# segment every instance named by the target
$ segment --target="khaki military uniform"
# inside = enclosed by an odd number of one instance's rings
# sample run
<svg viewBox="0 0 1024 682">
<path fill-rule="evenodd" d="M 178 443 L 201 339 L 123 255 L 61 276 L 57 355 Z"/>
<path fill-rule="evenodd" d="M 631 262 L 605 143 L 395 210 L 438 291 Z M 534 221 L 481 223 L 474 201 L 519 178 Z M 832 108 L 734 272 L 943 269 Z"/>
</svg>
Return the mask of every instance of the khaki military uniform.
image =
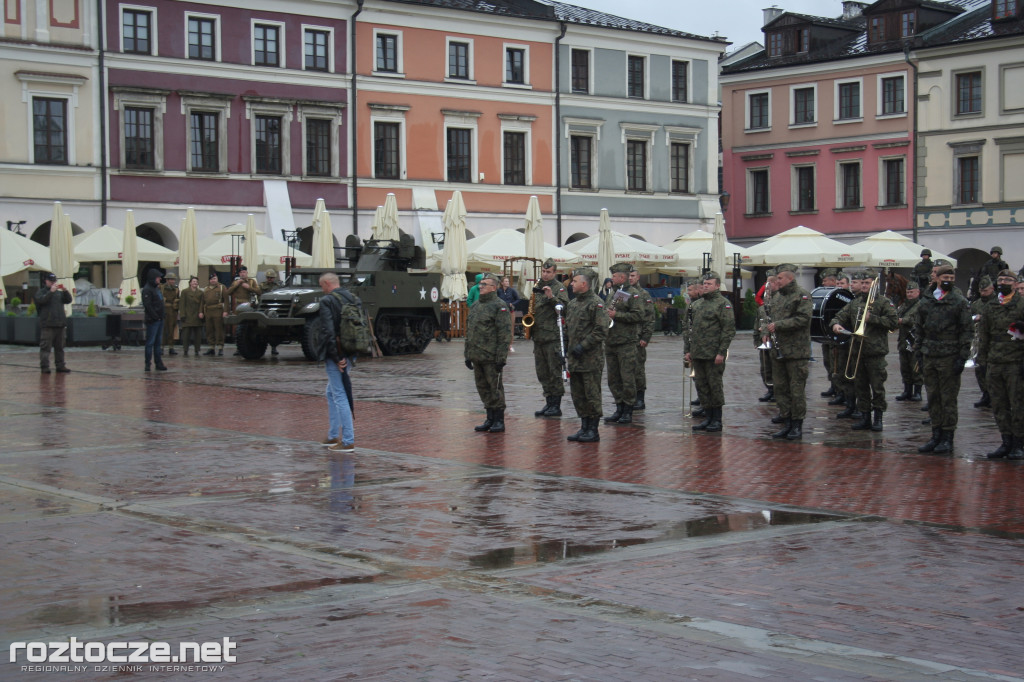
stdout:
<svg viewBox="0 0 1024 682">
<path fill-rule="evenodd" d="M 624 286 L 620 289 L 625 296 L 612 296 L 606 305 L 614 305 L 615 314 L 614 323 L 609 330 L 605 344 L 605 352 L 608 374 L 608 385 L 617 406 L 624 404 L 632 407 L 636 401 L 637 346 L 644 315 L 638 294 L 630 286 Z"/>
<path fill-rule="evenodd" d="M 1024 357 L 1024 341 L 1017 340 L 1006 333 L 1011 323 L 1024 323 L 1024 298 L 1015 294 L 1000 301 L 998 296 L 994 296 L 984 307 L 978 326 L 978 362 L 984 362 L 988 369 L 988 386 L 995 420 L 1001 435 L 1024 438 L 1024 380 L 1022 376 Z"/>
<path fill-rule="evenodd" d="M 549 282 L 541 280 L 537 287 L 550 286 L 552 294 L 551 300 L 539 293 L 535 296 L 534 307 L 534 324 L 530 331 L 530 336 L 532 341 L 536 375 L 541 386 L 545 398 L 561 397 L 565 394 L 564 382 L 562 378 L 562 366 L 558 317 L 555 305 L 567 306 L 569 302 L 568 293 L 564 285 L 555 278 Z"/>
<path fill-rule="evenodd" d="M 164 324 L 163 329 L 162 344 L 170 349 L 173 349 L 174 343 L 174 335 L 177 325 L 179 302 L 179 290 L 177 284 L 172 284 L 166 283 L 160 286 L 164 302 Z"/>
<path fill-rule="evenodd" d="M 896 310 L 890 301 L 884 297 L 878 297 L 872 304 L 866 321 L 863 340 L 855 342 L 863 347 L 858 351 L 860 358 L 853 383 L 857 401 L 857 409 L 866 414 L 872 410 L 886 410 L 885 390 L 884 386 L 887 376 L 886 354 L 888 353 L 888 333 L 895 330 L 898 325 Z M 829 323 L 829 328 L 838 324 L 851 331 L 855 329 L 860 320 L 867 302 L 868 293 L 862 292 L 842 308 Z"/>
<path fill-rule="evenodd" d="M 479 396 L 487 409 L 504 409 L 506 405 L 501 372 L 507 358 L 512 337 L 508 305 L 498 297 L 494 290 L 480 296 L 477 302 L 469 310 L 465 348 L 465 359 L 473 363 L 474 379 Z"/>
<path fill-rule="evenodd" d="M 199 316 L 202 306 L 204 290 L 187 288 L 181 292 L 179 299 L 179 318 L 181 322 L 182 346 L 187 354 L 189 345 L 194 345 L 195 352 L 198 356 L 200 349 L 203 320 Z"/>
<path fill-rule="evenodd" d="M 957 288 L 953 288 L 940 300 L 931 295 L 921 297 L 913 331 L 916 342 L 915 351 L 920 351 L 923 357 L 922 374 L 928 393 L 929 415 L 933 429 L 952 432 L 956 429 L 958 418 L 957 402 L 964 365 L 969 356 L 974 329 L 968 302 Z"/>
<path fill-rule="evenodd" d="M 602 406 L 602 374 L 604 367 L 604 347 L 610 321 L 604 303 L 591 291 L 577 295 L 569 302 L 566 319 L 568 338 L 570 382 L 571 395 L 576 412 L 580 418 L 599 418 L 603 415 Z"/>
<path fill-rule="evenodd" d="M 254 278 L 245 279 L 237 278 L 227 290 L 228 295 L 231 297 L 231 313 L 235 310 L 239 304 L 249 302 L 253 300 L 260 290 L 260 286 Z M 242 285 L 249 285 L 247 287 Z"/>
<path fill-rule="evenodd" d="M 776 404 L 782 417 L 802 421 L 806 415 L 806 385 L 811 346 L 810 327 L 813 305 L 809 293 L 793 281 L 775 293 L 770 298 L 771 318 L 776 327 L 775 337 L 778 348 L 772 352 L 772 373 Z"/>
<path fill-rule="evenodd" d="M 694 304 L 692 332 L 684 351 L 689 353 L 695 374 L 694 380 L 704 408 L 718 408 L 724 405 L 724 396 L 723 377 L 726 363 L 715 364 L 715 357 L 720 355 L 724 358 L 735 335 L 735 318 L 732 304 L 718 290 L 704 294 L 700 300 Z"/>
<path fill-rule="evenodd" d="M 227 288 L 219 282 L 215 285 L 209 285 L 203 290 L 201 306 L 201 312 L 205 321 L 206 340 L 211 347 L 222 350 L 224 345 L 224 316 L 228 300 Z"/>
<path fill-rule="evenodd" d="M 638 294 L 644 316 L 639 331 L 639 340 L 646 344 L 650 343 L 654 333 L 655 311 L 653 298 L 643 287 L 633 286 L 632 289 Z M 637 362 L 636 391 L 645 392 L 647 387 L 646 376 L 646 364 L 647 354 L 646 347 L 637 344 Z"/>
<path fill-rule="evenodd" d="M 919 386 L 923 384 L 920 367 L 916 365 L 911 342 L 912 330 L 921 298 L 913 300 L 907 300 L 897 308 L 898 328 L 898 337 L 897 342 L 902 382 L 906 385 Z"/>
</svg>

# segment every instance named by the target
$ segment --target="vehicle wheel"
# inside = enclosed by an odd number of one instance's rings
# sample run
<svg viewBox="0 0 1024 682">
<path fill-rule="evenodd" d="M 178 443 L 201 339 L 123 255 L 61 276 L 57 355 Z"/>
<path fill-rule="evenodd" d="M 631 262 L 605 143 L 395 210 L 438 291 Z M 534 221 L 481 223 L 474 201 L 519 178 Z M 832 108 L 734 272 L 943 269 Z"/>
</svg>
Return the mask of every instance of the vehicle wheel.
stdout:
<svg viewBox="0 0 1024 682">
<path fill-rule="evenodd" d="M 263 357 L 267 349 L 268 343 L 265 337 L 261 335 L 256 324 L 252 322 L 242 322 L 238 327 L 236 334 L 237 338 L 236 345 L 238 350 L 242 357 L 248 360 L 255 360 Z"/>
<path fill-rule="evenodd" d="M 422 353 L 433 339 L 437 328 L 437 322 L 431 317 L 424 317 L 416 323 L 416 327 L 417 349 L 413 352 Z"/>
<path fill-rule="evenodd" d="M 374 332 L 379 346 L 383 355 L 388 356 L 396 354 L 395 341 L 392 332 L 392 320 L 390 316 L 382 314 L 378 316 L 374 324 Z"/>
<path fill-rule="evenodd" d="M 321 327 L 319 323 L 319 318 L 313 317 L 306 320 L 302 333 L 301 342 L 302 351 L 307 360 L 313 361 L 317 361 L 317 352 L 320 346 L 320 337 Z"/>
</svg>

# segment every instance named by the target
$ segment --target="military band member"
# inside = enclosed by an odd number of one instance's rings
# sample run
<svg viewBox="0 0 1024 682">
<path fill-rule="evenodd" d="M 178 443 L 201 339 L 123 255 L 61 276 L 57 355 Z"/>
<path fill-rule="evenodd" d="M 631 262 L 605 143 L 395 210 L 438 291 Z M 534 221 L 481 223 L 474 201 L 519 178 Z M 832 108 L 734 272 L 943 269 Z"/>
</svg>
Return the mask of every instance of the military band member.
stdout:
<svg viewBox="0 0 1024 682">
<path fill-rule="evenodd" d="M 858 409 L 853 383 L 847 380 L 843 370 L 846 366 L 848 358 L 849 346 L 848 339 L 836 339 L 834 343 L 832 360 L 833 368 L 832 378 L 836 385 L 837 395 L 827 402 L 828 406 L 844 405 L 845 409 L 836 414 L 836 418 L 841 419 L 846 418 L 859 419 L 863 417 Z M 852 291 L 851 279 L 847 273 L 840 271 L 837 276 L 837 287 Z"/>
<path fill-rule="evenodd" d="M 710 271 L 704 275 L 702 299 L 694 306 L 693 324 L 689 341 L 685 348 L 685 358 L 694 368 L 694 381 L 699 393 L 707 400 L 701 404 L 705 412 L 705 420 L 691 428 L 695 431 L 717 432 L 722 430 L 722 408 L 724 404 L 723 376 L 728 349 L 735 335 L 735 318 L 732 305 L 720 292 L 721 280 L 717 273 Z"/>
<path fill-rule="evenodd" d="M 853 430 L 883 431 L 883 414 L 887 407 L 884 384 L 887 378 L 886 355 L 888 351 L 888 335 L 898 327 L 898 320 L 894 306 L 884 295 L 877 294 L 871 306 L 867 308 L 867 299 L 874 283 L 873 272 L 859 271 L 851 275 L 855 298 L 843 307 L 830 324 L 835 333 L 854 332 L 862 321 L 864 325 L 864 337 L 860 340 L 851 340 L 859 345 L 859 349 L 850 348 L 849 374 L 855 374 L 854 391 L 862 417 L 860 421 L 852 425 Z"/>
<path fill-rule="evenodd" d="M 224 319 L 228 314 L 227 305 L 228 301 L 227 288 L 219 282 L 217 272 L 211 272 L 208 286 L 203 291 L 202 302 L 199 317 L 205 321 L 206 343 L 211 347 L 202 355 L 209 356 L 218 355 L 223 357 L 224 337 Z"/>
<path fill-rule="evenodd" d="M 602 374 L 604 366 L 604 345 L 610 321 L 603 302 L 593 291 L 597 280 L 597 273 L 590 269 L 581 269 L 576 271 L 572 281 L 574 296 L 569 303 L 566 318 L 568 338 L 570 382 L 571 395 L 575 409 L 582 422 L 580 430 L 566 438 L 570 441 L 599 442 L 599 425 L 602 415 Z"/>
<path fill-rule="evenodd" d="M 176 274 L 172 272 L 168 272 L 165 277 L 165 283 L 160 287 L 164 303 L 164 323 L 162 335 L 162 345 L 166 347 L 168 355 L 177 355 L 174 345 L 174 333 L 177 327 L 177 323 L 179 304 L 179 293 Z"/>
<path fill-rule="evenodd" d="M 911 275 L 913 279 L 917 280 L 922 291 L 928 287 L 932 280 L 932 272 L 934 265 L 931 260 L 932 252 L 928 249 L 923 249 L 920 254 L 922 260 L 914 266 Z"/>
<path fill-rule="evenodd" d="M 498 281 L 494 275 L 485 275 L 479 282 L 479 299 L 469 310 L 465 348 L 465 365 L 473 371 L 477 390 L 486 410 L 486 420 L 473 430 L 497 433 L 505 431 L 504 414 L 506 407 L 502 375 L 511 343 L 512 331 L 509 321 L 509 306 L 497 296 Z"/>
<path fill-rule="evenodd" d="M 1002 247 L 998 246 L 994 246 L 989 249 L 990 259 L 983 264 L 978 270 L 973 283 L 973 288 L 969 293 L 974 299 L 985 294 L 981 293 L 983 288 L 982 283 L 986 278 L 994 289 L 995 282 L 1000 272 L 1009 269 L 1009 265 L 1002 259 L 1003 251 Z"/>
<path fill-rule="evenodd" d="M 806 384 L 811 347 L 810 328 L 813 306 L 809 293 L 795 283 L 797 267 L 789 263 L 776 267 L 776 291 L 770 299 L 771 321 L 766 327 L 767 334 L 774 335 L 772 358 L 772 371 L 776 402 L 783 427 L 780 431 L 772 434 L 772 438 L 786 438 L 792 440 L 802 438 L 802 427 L 806 412 Z"/>
<path fill-rule="evenodd" d="M 616 404 L 615 413 L 603 419 L 607 423 L 627 424 L 632 422 L 633 406 L 636 400 L 637 351 L 639 333 L 644 317 L 639 298 L 628 286 L 628 274 L 632 267 L 629 263 L 619 262 L 610 268 L 615 291 L 606 305 L 609 318 L 615 322 L 608 331 L 605 343 L 605 353 L 608 375 L 608 385 Z"/>
<path fill-rule="evenodd" d="M 183 356 L 188 356 L 190 346 L 194 347 L 195 355 L 199 356 L 203 323 L 200 317 L 200 313 L 203 297 L 203 291 L 199 289 L 198 278 L 193 276 L 189 279 L 188 287 L 181 292 L 179 303 L 179 314 L 181 325 L 181 331 L 183 351 Z"/>
<path fill-rule="evenodd" d="M 638 294 L 644 316 L 639 332 L 639 337 L 637 351 L 636 400 L 633 406 L 633 410 L 645 410 L 645 396 L 647 384 L 646 379 L 646 361 L 647 355 L 646 348 L 649 344 L 654 332 L 655 311 L 653 299 L 645 289 L 639 285 L 639 272 L 635 267 L 630 272 L 628 278 L 629 284 L 633 291 Z"/>
<path fill-rule="evenodd" d="M 1024 380 L 1022 376 L 1022 364 L 1024 360 L 1024 342 L 1007 333 L 1011 324 L 1024 324 L 1024 299 L 1014 291 L 1016 276 L 1008 268 L 996 275 L 997 295 L 985 305 L 978 327 L 978 362 L 984 362 L 988 370 L 988 384 L 995 420 L 1001 436 L 1001 445 L 986 456 L 991 459 L 1007 458 L 1016 460 L 1024 459 Z"/>
<path fill-rule="evenodd" d="M 826 336 L 824 341 L 820 342 L 822 359 L 823 365 L 830 383 L 829 389 L 820 393 L 821 397 L 834 398 L 837 394 L 836 386 L 833 380 L 833 342 L 830 338 Z M 821 272 L 821 286 L 833 288 L 837 286 L 837 279 L 838 271 L 833 269 L 827 269 Z"/>
<path fill-rule="evenodd" d="M 538 417 L 560 417 L 562 413 L 560 405 L 565 392 L 562 370 L 560 339 L 557 305 L 567 306 L 569 301 L 566 288 L 557 278 L 557 265 L 551 258 L 542 264 L 541 277 L 536 287 L 542 290 L 534 295 L 534 324 L 530 331 L 532 341 L 536 374 L 546 402 L 544 407 L 534 413 Z"/>
<path fill-rule="evenodd" d="M 770 269 L 767 275 L 766 283 L 761 291 L 761 302 L 758 308 L 758 318 L 753 330 L 753 340 L 755 347 L 759 348 L 758 355 L 762 380 L 768 390 L 764 395 L 758 398 L 758 402 L 774 402 L 774 391 L 772 375 L 771 349 L 762 349 L 763 339 L 766 333 L 766 327 L 768 323 L 764 304 L 774 292 L 776 288 L 774 270 Z"/>
<path fill-rule="evenodd" d="M 921 390 L 923 382 L 921 372 L 921 368 L 916 361 L 913 349 L 912 332 L 915 318 L 920 300 L 920 289 L 917 281 L 912 279 L 908 281 L 906 288 L 906 301 L 897 308 L 898 328 L 898 337 L 897 341 L 900 370 L 904 389 L 902 394 L 895 396 L 895 401 L 902 401 L 907 400 L 917 402 L 922 401 Z"/>
<path fill-rule="evenodd" d="M 971 312 L 976 328 L 988 303 L 995 298 L 995 278 L 984 274 L 978 284 L 978 298 L 971 303 Z M 987 368 L 985 362 L 980 356 L 976 358 L 974 369 L 975 377 L 981 392 L 981 399 L 972 405 L 976 408 L 991 407 L 991 400 L 988 387 L 987 376 Z M 974 339 L 977 340 L 977 332 Z"/>
<path fill-rule="evenodd" d="M 692 325 L 693 325 L 693 306 L 699 300 L 702 295 L 703 284 L 702 280 L 694 278 L 687 281 L 687 294 L 688 302 L 685 318 L 682 323 L 684 347 L 689 343 Z M 691 411 L 691 417 L 696 418 L 705 416 L 702 406 L 696 409 Z M 691 406 L 698 406 L 701 404 L 699 392 L 696 399 L 691 400 Z"/>
<path fill-rule="evenodd" d="M 965 363 L 969 357 L 974 328 L 967 300 L 954 285 L 954 269 L 949 264 L 936 267 L 936 289 L 933 296 L 922 296 L 914 327 L 915 351 L 920 352 L 924 382 L 928 392 L 929 416 L 932 427 L 932 437 L 926 444 L 918 448 L 918 452 L 942 454 L 952 452 L 953 439 L 958 420 L 957 401 Z"/>
</svg>

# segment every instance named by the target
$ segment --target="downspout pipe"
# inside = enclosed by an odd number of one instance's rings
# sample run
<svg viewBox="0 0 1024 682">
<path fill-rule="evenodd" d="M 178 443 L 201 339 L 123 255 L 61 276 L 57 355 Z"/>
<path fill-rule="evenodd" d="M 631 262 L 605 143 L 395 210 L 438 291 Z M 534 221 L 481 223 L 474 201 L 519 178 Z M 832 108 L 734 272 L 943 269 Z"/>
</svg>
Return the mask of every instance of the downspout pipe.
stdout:
<svg viewBox="0 0 1024 682">
<path fill-rule="evenodd" d="M 104 14 L 104 0 L 97 0 L 97 34 L 98 56 L 98 97 L 100 172 L 100 225 L 107 225 L 108 197 L 108 168 L 107 145 L 108 134 L 107 125 L 107 99 L 105 69 L 105 37 Z"/>
<path fill-rule="evenodd" d="M 910 171 L 910 202 L 912 226 L 912 241 L 918 242 L 917 190 L 918 136 L 918 96 L 919 82 L 918 67 L 911 59 L 909 41 L 905 41 L 903 48 L 905 60 L 913 72 L 912 104 L 913 108 L 912 127 L 911 157 L 909 161 Z"/>
<path fill-rule="evenodd" d="M 555 186 L 556 190 L 555 201 L 556 223 L 556 245 L 563 246 L 562 233 L 562 209 L 561 205 L 562 173 L 561 138 L 560 91 L 560 77 L 561 73 L 560 62 L 560 44 L 567 31 L 567 23 L 560 21 L 560 34 L 556 39 L 554 44 L 555 52 L 555 116 L 554 126 L 556 162 L 555 173 Z"/>
<path fill-rule="evenodd" d="M 349 70 L 351 74 L 351 81 L 349 93 L 349 106 L 350 154 L 352 211 L 352 235 L 358 235 L 358 168 L 357 164 L 358 154 L 357 103 L 356 32 L 357 18 L 363 10 L 364 0 L 357 0 L 357 9 L 350 18 L 349 28 L 350 32 L 349 41 Z"/>
</svg>

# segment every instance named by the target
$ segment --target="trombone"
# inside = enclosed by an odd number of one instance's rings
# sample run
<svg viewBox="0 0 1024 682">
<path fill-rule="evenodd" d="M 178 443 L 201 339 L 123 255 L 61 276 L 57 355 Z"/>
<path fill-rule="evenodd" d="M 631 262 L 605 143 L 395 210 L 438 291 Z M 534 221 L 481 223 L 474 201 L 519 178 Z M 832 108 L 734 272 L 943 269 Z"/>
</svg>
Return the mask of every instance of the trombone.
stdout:
<svg viewBox="0 0 1024 682">
<path fill-rule="evenodd" d="M 858 371 L 861 357 L 866 338 L 866 326 L 869 310 L 877 297 L 880 285 L 880 275 L 874 279 L 868 293 L 867 300 L 852 334 L 846 365 L 844 369 L 844 376 L 847 381 L 855 381 Z"/>
</svg>

